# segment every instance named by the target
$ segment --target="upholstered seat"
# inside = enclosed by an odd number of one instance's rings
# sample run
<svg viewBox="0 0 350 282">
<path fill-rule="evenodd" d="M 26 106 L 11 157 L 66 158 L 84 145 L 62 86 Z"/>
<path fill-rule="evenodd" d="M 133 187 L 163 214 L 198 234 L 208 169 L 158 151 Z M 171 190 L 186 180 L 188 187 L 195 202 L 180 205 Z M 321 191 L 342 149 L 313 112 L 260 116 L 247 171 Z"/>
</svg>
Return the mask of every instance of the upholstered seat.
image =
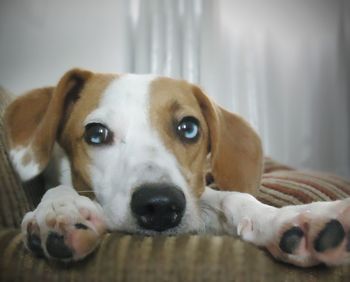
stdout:
<svg viewBox="0 0 350 282">
<path fill-rule="evenodd" d="M 174 237 L 146 237 L 117 233 L 106 235 L 97 251 L 84 261 L 68 265 L 37 258 L 24 249 L 21 239 L 19 226 L 23 215 L 38 203 L 43 192 L 43 181 L 39 178 L 23 186 L 10 166 L 5 147 L 2 119 L 0 117 L 0 281 L 159 281 L 346 281 L 350 281 L 350 266 L 330 268 L 323 266 L 303 269 L 277 262 L 263 250 L 234 238 L 226 236 L 183 235 Z M 300 172 L 266 158 L 265 171 L 259 193 L 260 200 L 276 206 L 303 203 L 319 200 L 329 200 L 348 197 L 350 193 L 350 184 L 338 177 L 319 173 Z M 0 90 L 0 116 L 11 98 L 4 90 Z"/>
</svg>

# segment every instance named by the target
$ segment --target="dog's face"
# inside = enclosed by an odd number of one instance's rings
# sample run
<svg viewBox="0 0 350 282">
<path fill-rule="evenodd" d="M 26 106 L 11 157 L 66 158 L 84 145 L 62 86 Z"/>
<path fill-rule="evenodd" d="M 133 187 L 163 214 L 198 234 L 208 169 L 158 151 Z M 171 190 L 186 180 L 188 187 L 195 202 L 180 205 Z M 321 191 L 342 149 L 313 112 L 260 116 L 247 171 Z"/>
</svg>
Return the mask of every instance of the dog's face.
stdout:
<svg viewBox="0 0 350 282">
<path fill-rule="evenodd" d="M 208 128 L 197 101 L 192 92 L 192 86 L 184 82 L 147 75 L 122 75 L 112 79 L 96 100 L 94 109 L 82 113 L 78 103 L 88 103 L 90 95 L 82 94 L 62 132 L 61 142 L 63 147 L 69 150 L 70 161 L 73 165 L 73 180 L 78 178 L 92 188 L 113 225 L 116 228 L 133 232 L 146 230 L 175 232 L 179 230 L 197 229 L 200 225 L 196 200 L 204 188 L 204 176 L 208 146 Z M 77 162 L 85 158 L 83 166 Z"/>
<path fill-rule="evenodd" d="M 12 159 L 15 167 L 24 180 L 30 179 L 41 172 L 49 162 L 53 145 L 57 141 L 65 151 L 69 160 L 73 185 L 78 190 L 91 189 L 104 209 L 112 228 L 132 232 L 152 233 L 157 232 L 173 233 L 197 230 L 203 228 L 199 215 L 201 207 L 198 200 L 204 190 L 208 170 L 220 189 L 252 192 L 257 188 L 260 178 L 262 153 L 259 139 L 252 129 L 241 119 L 217 106 L 196 86 L 184 81 L 150 75 L 121 75 L 99 74 L 81 70 L 72 70 L 63 77 L 57 87 L 35 90 L 17 99 L 8 109 L 5 116 L 6 128 Z"/>
</svg>

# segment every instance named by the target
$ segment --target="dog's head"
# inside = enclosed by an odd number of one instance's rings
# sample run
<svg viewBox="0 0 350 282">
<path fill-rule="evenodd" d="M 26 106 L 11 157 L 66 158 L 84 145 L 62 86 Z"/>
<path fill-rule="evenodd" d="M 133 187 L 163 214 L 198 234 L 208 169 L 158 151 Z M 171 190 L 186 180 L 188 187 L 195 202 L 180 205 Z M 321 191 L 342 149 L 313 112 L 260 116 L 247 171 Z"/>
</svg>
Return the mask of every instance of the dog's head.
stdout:
<svg viewBox="0 0 350 282">
<path fill-rule="evenodd" d="M 65 74 L 56 87 L 36 89 L 17 99 L 8 108 L 5 115 L 5 125 L 12 161 L 16 169 L 23 180 L 31 179 L 42 172 L 47 166 L 50 160 L 55 141 L 61 146 L 69 159 L 73 185 L 78 191 L 91 189 L 103 207 L 114 229 L 149 233 L 162 231 L 170 233 L 195 230 L 201 228 L 199 199 L 209 178 L 213 178 L 219 189 L 240 191 L 253 193 L 259 185 L 262 167 L 262 152 L 259 138 L 247 123 L 238 116 L 226 111 L 211 101 L 199 87 L 184 81 L 150 75 L 124 75 L 99 74 L 84 70 L 74 69 Z"/>
</svg>

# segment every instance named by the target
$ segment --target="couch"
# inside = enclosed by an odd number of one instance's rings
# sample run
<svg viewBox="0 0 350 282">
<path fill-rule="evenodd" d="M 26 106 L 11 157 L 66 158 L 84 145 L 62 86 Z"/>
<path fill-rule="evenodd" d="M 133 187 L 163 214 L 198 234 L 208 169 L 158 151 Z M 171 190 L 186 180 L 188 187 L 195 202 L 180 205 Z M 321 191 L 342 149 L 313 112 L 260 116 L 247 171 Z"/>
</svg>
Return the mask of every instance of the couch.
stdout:
<svg viewBox="0 0 350 282">
<path fill-rule="evenodd" d="M 68 264 L 37 258 L 24 248 L 21 240 L 20 225 L 23 215 L 37 205 L 44 191 L 44 183 L 40 177 L 23 185 L 11 167 L 6 153 L 4 132 L 1 116 L 12 96 L 0 88 L 0 281 L 153 281 L 289 281 L 350 281 L 350 265 L 330 268 L 322 265 L 305 269 L 296 267 L 276 261 L 264 250 L 235 238 L 224 236 L 190 235 L 146 237 L 114 232 L 106 235 L 97 251 L 81 262 Z M 350 196 L 350 183 L 338 177 L 323 173 L 301 172 L 275 162 L 267 158 L 265 162 L 265 170 L 258 196 L 261 201 L 277 206 L 343 198 Z"/>
</svg>

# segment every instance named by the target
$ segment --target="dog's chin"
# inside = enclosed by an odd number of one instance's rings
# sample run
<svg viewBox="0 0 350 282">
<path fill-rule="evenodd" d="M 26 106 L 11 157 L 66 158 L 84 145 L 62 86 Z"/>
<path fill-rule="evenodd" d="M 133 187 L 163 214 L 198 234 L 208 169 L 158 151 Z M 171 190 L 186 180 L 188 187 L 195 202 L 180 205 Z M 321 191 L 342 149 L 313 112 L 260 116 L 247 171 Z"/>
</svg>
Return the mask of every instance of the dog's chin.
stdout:
<svg viewBox="0 0 350 282">
<path fill-rule="evenodd" d="M 193 231 L 187 230 L 182 230 L 178 228 L 174 228 L 162 231 L 157 231 L 140 228 L 139 228 L 129 233 L 132 234 L 133 234 L 145 236 L 174 236 L 182 234 L 194 234 L 197 232 Z"/>
<path fill-rule="evenodd" d="M 184 221 L 185 222 L 181 222 L 178 226 L 162 231 L 157 231 L 143 228 L 135 224 L 136 225 L 126 227 L 119 231 L 129 234 L 133 234 L 145 236 L 172 236 L 184 234 L 196 234 L 201 232 L 201 228 L 195 224 L 190 224 Z"/>
</svg>

